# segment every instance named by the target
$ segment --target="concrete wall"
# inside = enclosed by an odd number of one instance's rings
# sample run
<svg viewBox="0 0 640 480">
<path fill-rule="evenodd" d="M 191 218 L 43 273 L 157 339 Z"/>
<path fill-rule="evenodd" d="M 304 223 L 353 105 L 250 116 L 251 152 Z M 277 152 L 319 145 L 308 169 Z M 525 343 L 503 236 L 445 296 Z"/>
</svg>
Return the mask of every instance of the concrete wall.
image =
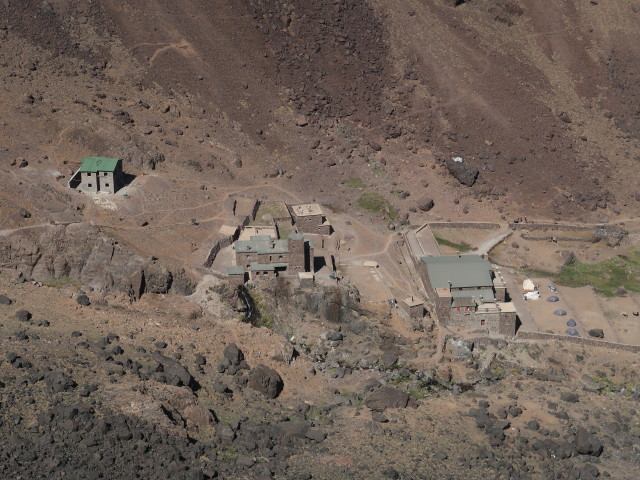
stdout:
<svg viewBox="0 0 640 480">
<path fill-rule="evenodd" d="M 96 193 L 98 192 L 98 185 L 99 180 L 96 176 L 96 173 L 88 172 L 81 172 L 81 183 L 80 188 L 83 192 Z"/>
<path fill-rule="evenodd" d="M 124 175 L 121 167 L 119 166 L 112 172 L 81 172 L 81 180 L 80 189 L 84 192 L 96 193 L 101 192 L 113 194 L 124 185 Z"/>
</svg>

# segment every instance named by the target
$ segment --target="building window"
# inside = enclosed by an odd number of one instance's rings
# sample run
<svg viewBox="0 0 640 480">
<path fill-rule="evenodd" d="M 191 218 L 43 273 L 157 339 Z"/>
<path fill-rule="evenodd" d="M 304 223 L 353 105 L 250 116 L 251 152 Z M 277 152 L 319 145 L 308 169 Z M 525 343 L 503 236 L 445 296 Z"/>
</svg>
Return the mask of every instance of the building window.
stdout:
<svg viewBox="0 0 640 480">
<path fill-rule="evenodd" d="M 91 174 L 90 172 L 89 172 L 87 172 L 87 176 L 89 176 L 90 178 Z"/>
<path fill-rule="evenodd" d="M 92 186 L 92 184 L 87 184 L 88 188 L 91 188 Z"/>
<path fill-rule="evenodd" d="M 106 182 L 105 187 L 109 187 L 109 184 L 107 183 Z"/>
<path fill-rule="evenodd" d="M 103 172 L 103 176 L 107 176 L 107 172 Z"/>
<path fill-rule="evenodd" d="M 483 326 L 485 325 L 485 320 L 484 319 L 480 321 L 482 327 Z"/>
</svg>

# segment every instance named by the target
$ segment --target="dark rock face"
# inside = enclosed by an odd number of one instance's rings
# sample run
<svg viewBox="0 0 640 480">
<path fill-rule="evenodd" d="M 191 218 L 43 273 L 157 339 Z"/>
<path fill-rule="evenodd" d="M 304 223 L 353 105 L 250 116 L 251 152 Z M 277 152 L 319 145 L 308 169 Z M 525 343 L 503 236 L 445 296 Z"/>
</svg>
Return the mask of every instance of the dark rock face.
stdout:
<svg viewBox="0 0 640 480">
<path fill-rule="evenodd" d="M 383 386 L 370 395 L 365 401 L 365 405 L 372 410 L 381 412 L 389 408 L 406 408 L 409 401 L 409 397 L 406 393 L 388 386 Z"/>
<path fill-rule="evenodd" d="M 602 442 L 595 436 L 591 434 L 584 428 L 580 427 L 576 432 L 575 441 L 575 447 L 577 452 L 582 455 L 589 455 L 598 457 L 602 454 L 603 448 Z"/>
<path fill-rule="evenodd" d="M 171 287 L 172 281 L 172 274 L 168 269 L 158 264 L 152 262 L 146 265 L 145 266 L 143 271 L 144 281 L 144 291 L 148 293 L 167 293 Z"/>
<path fill-rule="evenodd" d="M 263 394 L 269 398 L 277 398 L 283 389 L 284 387 L 284 382 L 278 373 L 274 370 L 264 365 L 259 365 L 250 371 L 249 376 L 249 387 Z"/>
<path fill-rule="evenodd" d="M 0 295 L 0 305 L 11 305 L 12 302 L 13 301 L 4 295 Z"/>
<path fill-rule="evenodd" d="M 447 169 L 451 175 L 457 179 L 460 183 L 466 186 L 471 187 L 475 182 L 478 176 L 479 171 L 476 167 L 468 163 L 464 162 L 456 162 L 452 160 L 448 160 L 446 164 Z"/>
<path fill-rule="evenodd" d="M 191 294 L 194 288 L 193 283 L 183 269 L 174 274 L 159 264 L 148 261 L 124 247 L 114 240 L 102 234 L 89 224 L 75 224 L 68 226 L 59 225 L 42 227 L 27 231 L 18 231 L 0 239 L 0 263 L 7 266 L 19 266 L 25 277 L 40 282 L 62 277 L 74 278 L 100 292 L 116 290 L 124 292 L 137 300 L 145 292 L 156 293 L 166 293 L 171 289 L 180 294 Z"/>
</svg>

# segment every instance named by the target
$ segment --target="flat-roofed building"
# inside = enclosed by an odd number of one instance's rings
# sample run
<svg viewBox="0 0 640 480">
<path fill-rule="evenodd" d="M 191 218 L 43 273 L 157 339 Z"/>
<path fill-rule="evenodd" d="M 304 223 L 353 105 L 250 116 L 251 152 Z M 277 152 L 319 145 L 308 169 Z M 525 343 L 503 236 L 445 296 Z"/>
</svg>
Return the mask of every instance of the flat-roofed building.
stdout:
<svg viewBox="0 0 640 480">
<path fill-rule="evenodd" d="M 248 240 L 239 240 L 234 243 L 236 265 L 249 271 L 252 277 L 257 276 L 276 276 L 285 272 L 291 274 L 312 271 L 314 250 L 312 242 L 299 233 L 292 233 L 285 239 L 276 239 L 268 235 L 253 236 Z"/>
<path fill-rule="evenodd" d="M 302 205 L 295 205 L 291 207 L 291 209 L 296 226 L 299 231 L 310 234 L 331 235 L 332 229 L 330 222 L 326 218 L 319 204 L 304 204 Z"/>
</svg>

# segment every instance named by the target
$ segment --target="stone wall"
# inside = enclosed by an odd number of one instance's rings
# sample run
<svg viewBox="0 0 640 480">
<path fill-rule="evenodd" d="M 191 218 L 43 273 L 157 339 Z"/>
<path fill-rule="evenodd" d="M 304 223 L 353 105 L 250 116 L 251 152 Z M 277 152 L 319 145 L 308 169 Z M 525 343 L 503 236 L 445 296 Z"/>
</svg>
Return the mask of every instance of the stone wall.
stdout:
<svg viewBox="0 0 640 480">
<path fill-rule="evenodd" d="M 221 237 L 214 243 L 203 265 L 207 268 L 210 268 L 215 260 L 216 257 L 220 250 L 229 246 L 232 245 L 236 238 L 230 235 Z"/>
<path fill-rule="evenodd" d="M 317 215 L 299 216 L 296 217 L 296 225 L 300 232 L 309 233 L 319 233 L 319 228 L 323 222 L 323 217 L 321 213 Z"/>
<path fill-rule="evenodd" d="M 513 337 L 516 333 L 516 318 L 517 316 L 515 312 L 510 312 L 506 313 L 501 311 L 499 322 L 499 333 L 507 337 Z"/>
<path fill-rule="evenodd" d="M 432 228 L 464 228 L 487 229 L 499 229 L 501 225 L 496 223 L 482 222 L 429 222 L 428 225 Z"/>
<path fill-rule="evenodd" d="M 574 241 L 591 243 L 598 238 L 594 235 L 590 238 L 578 237 L 564 236 L 544 235 L 544 236 L 528 234 L 529 233 L 522 233 L 521 237 L 526 240 L 539 241 Z"/>
<path fill-rule="evenodd" d="M 526 223 L 509 223 L 509 228 L 513 230 L 556 230 L 579 231 L 595 231 L 595 226 L 579 225 L 572 225 L 549 223 Z"/>
<path fill-rule="evenodd" d="M 220 250 L 220 245 L 219 241 L 216 241 L 212 247 L 203 265 L 207 268 L 210 268 L 215 260 L 216 257 Z"/>
<path fill-rule="evenodd" d="M 632 345 L 610 342 L 588 338 L 577 337 L 566 335 L 553 334 L 537 332 L 518 332 L 515 338 L 522 340 L 558 340 L 563 342 L 581 345 L 585 346 L 600 347 L 614 350 L 618 350 L 636 353 L 640 353 L 640 345 Z"/>
</svg>

